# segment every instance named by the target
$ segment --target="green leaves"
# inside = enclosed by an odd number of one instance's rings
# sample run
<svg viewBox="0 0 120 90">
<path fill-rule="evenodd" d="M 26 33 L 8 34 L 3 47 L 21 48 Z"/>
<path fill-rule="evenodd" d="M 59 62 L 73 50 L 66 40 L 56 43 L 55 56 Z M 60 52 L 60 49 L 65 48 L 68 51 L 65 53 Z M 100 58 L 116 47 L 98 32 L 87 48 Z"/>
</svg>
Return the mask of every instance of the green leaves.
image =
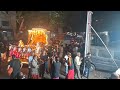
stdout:
<svg viewBox="0 0 120 90">
<path fill-rule="evenodd" d="M 27 28 L 28 29 L 32 29 L 30 28 L 36 27 L 43 26 L 43 28 L 47 26 L 48 29 L 53 29 L 59 26 L 59 27 L 63 27 L 65 24 L 65 19 L 67 16 L 66 12 L 67 13 L 68 12 L 62 11 L 17 11 L 17 15 L 16 18 L 17 16 L 17 21 L 19 21 L 21 16 L 22 17 L 23 17 L 25 21 L 25 25 Z"/>
<path fill-rule="evenodd" d="M 57 25 L 63 26 L 64 24 L 65 16 L 65 12 L 63 11 L 51 11 L 50 14 L 50 24 L 54 26 L 59 26 Z"/>
</svg>

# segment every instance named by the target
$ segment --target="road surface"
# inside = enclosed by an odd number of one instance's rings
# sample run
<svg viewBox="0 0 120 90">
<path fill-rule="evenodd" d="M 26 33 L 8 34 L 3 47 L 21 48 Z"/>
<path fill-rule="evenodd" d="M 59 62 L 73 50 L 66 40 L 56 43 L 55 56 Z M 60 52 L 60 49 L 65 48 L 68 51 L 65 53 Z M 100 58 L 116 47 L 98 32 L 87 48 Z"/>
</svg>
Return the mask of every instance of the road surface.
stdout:
<svg viewBox="0 0 120 90">
<path fill-rule="evenodd" d="M 96 71 L 98 70 L 95 71 L 90 73 L 90 75 L 89 79 L 105 79 L 110 77 L 110 73 L 101 71 Z M 1 68 L 0 71 L 0 79 L 9 79 L 9 76 L 7 74 L 7 70 L 6 72 L 7 66 L 7 62 L 2 62 Z M 28 71 L 27 64 L 24 64 L 24 65 L 21 71 L 27 76 Z M 65 75 L 63 73 L 64 67 L 62 67 L 61 74 L 60 75 L 60 79 L 65 79 Z M 46 74 L 44 75 L 45 79 L 51 79 L 49 74 Z M 83 79 L 87 79 L 85 78 L 83 77 Z"/>
</svg>

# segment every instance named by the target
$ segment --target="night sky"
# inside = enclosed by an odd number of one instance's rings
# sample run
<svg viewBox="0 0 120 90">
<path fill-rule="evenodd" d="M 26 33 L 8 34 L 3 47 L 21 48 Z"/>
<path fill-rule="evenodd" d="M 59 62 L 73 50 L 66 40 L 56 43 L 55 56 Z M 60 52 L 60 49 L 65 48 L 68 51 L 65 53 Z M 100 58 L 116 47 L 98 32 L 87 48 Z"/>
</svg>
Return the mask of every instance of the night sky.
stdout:
<svg viewBox="0 0 120 90">
<path fill-rule="evenodd" d="M 93 11 L 92 20 L 92 25 L 96 31 L 109 31 L 120 30 L 120 11 Z M 75 11 L 74 13 L 73 11 L 70 19 L 71 26 L 74 32 L 75 31 L 85 31 L 86 29 L 87 12 L 85 11 Z"/>
</svg>

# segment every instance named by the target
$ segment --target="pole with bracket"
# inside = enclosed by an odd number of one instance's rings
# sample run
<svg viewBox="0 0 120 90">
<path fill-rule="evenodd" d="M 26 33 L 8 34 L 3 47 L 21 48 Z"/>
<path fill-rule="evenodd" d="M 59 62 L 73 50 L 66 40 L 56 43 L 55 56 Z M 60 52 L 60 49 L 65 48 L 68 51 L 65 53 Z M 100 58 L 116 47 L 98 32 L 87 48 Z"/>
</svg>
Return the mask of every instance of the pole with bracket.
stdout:
<svg viewBox="0 0 120 90">
<path fill-rule="evenodd" d="M 93 12 L 91 11 L 87 11 L 87 19 L 86 28 L 86 32 L 85 45 L 85 50 L 84 57 L 86 57 L 87 53 L 90 53 L 91 39 L 91 27 L 90 27 L 92 20 L 92 16 Z"/>
</svg>

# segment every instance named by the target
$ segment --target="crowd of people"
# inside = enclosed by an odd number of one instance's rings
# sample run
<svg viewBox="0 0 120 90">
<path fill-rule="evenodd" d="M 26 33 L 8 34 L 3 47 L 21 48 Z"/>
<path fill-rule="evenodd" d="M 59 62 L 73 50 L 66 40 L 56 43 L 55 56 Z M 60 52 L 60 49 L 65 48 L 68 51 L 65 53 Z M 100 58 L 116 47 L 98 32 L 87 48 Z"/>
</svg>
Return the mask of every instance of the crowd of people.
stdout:
<svg viewBox="0 0 120 90">
<path fill-rule="evenodd" d="M 28 74 L 27 78 L 30 79 L 43 79 L 45 74 L 46 73 L 51 76 L 51 79 L 59 79 L 60 77 L 61 66 L 64 65 L 65 67 L 65 73 L 66 79 L 74 79 L 76 75 L 77 78 L 75 79 L 81 79 L 82 76 L 80 70 L 81 65 L 84 59 L 84 54 L 83 49 L 84 43 L 80 44 L 75 41 L 71 41 L 71 44 L 67 44 L 64 46 L 60 44 L 52 44 L 48 46 L 44 46 L 39 43 L 38 42 L 34 49 L 29 47 L 18 47 L 14 45 L 10 46 L 9 51 L 9 61 L 7 70 L 11 67 L 13 67 L 13 72 L 10 76 L 11 79 L 15 79 L 16 78 L 20 79 L 21 77 L 21 69 L 23 65 L 21 61 L 20 60 L 24 58 L 24 59 L 28 60 Z M 87 77 L 88 78 L 89 74 Z M 11 57 L 13 58 L 10 58 Z"/>
<path fill-rule="evenodd" d="M 86 60 L 84 57 L 84 49 L 85 45 L 84 40 L 81 40 L 81 42 L 78 41 L 73 38 L 72 40 L 71 38 L 71 42 L 70 44 L 66 44 L 64 45 L 60 43 L 54 44 L 56 43 L 52 43 L 47 45 L 42 45 L 41 43 L 37 43 L 37 45 L 33 47 L 35 48 L 29 46 L 29 45 L 24 47 L 20 47 L 17 45 L 11 45 L 9 46 L 9 50 L 7 51 L 8 55 L 7 53 L 8 58 L 7 58 L 9 62 L 8 61 L 8 66 L 7 70 L 9 70 L 11 66 L 13 69 L 13 71 L 10 76 L 11 79 L 19 79 L 24 78 L 21 76 L 24 76 L 22 72 L 21 73 L 21 69 L 23 65 L 21 61 L 21 59 L 26 59 L 28 63 L 28 74 L 27 78 L 30 79 L 43 79 L 45 74 L 45 73 L 51 76 L 51 79 L 58 79 L 60 78 L 59 74 L 60 76 L 62 66 L 66 67 L 65 68 L 65 73 L 66 79 L 80 79 L 82 78 L 82 74 L 81 69 L 82 64 L 85 60 L 89 62 L 87 63 L 90 63 L 90 59 L 87 58 Z M 87 76 L 88 79 L 89 75 L 89 73 Z M 89 68 L 88 66 L 88 70 L 89 72 Z M 88 57 L 90 55 L 89 53 Z"/>
</svg>

